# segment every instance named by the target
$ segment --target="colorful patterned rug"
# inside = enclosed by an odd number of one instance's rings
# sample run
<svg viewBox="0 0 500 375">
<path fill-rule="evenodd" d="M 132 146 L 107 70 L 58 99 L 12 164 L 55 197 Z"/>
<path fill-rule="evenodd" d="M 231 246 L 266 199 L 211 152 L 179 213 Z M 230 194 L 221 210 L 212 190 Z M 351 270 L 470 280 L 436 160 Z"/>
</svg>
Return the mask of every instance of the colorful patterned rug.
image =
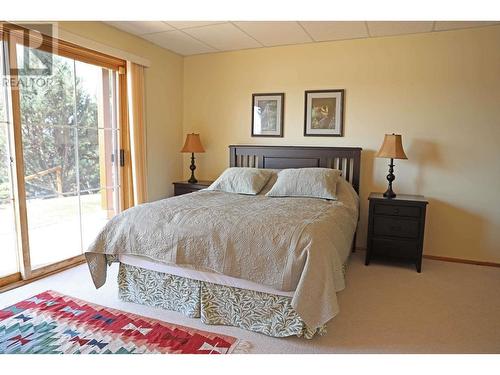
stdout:
<svg viewBox="0 0 500 375">
<path fill-rule="evenodd" d="M 238 343 L 236 338 L 180 326 L 101 306 L 51 291 L 46 291 L 0 311 L 0 353 L 83 354 L 124 354 L 157 353 L 214 354 L 227 354 L 232 352 Z"/>
</svg>

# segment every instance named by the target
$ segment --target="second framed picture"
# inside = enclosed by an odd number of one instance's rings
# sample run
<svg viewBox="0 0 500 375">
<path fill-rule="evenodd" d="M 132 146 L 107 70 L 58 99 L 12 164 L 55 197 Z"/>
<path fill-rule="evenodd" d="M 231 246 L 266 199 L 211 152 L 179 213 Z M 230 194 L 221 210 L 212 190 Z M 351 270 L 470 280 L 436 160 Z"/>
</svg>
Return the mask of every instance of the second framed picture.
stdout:
<svg viewBox="0 0 500 375">
<path fill-rule="evenodd" d="M 251 133 L 252 137 L 283 137 L 284 105 L 284 93 L 265 93 L 261 94 L 252 94 L 252 128 Z"/>
<path fill-rule="evenodd" d="M 344 96 L 344 89 L 336 90 L 323 90 L 305 91 L 305 107 L 304 136 L 343 136 L 343 118 Z"/>
</svg>

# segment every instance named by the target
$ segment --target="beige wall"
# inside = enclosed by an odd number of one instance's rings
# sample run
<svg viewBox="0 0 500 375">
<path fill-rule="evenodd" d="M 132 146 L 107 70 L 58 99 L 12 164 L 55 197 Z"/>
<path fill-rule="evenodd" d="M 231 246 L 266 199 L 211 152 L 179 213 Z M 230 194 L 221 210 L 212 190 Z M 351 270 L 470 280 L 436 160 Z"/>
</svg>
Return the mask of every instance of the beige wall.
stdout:
<svg viewBox="0 0 500 375">
<path fill-rule="evenodd" d="M 150 201 L 173 195 L 171 182 L 182 177 L 182 160 L 179 151 L 182 140 L 182 101 L 183 79 L 183 58 L 175 53 L 170 52 L 144 40 L 116 29 L 100 22 L 60 22 L 59 27 L 73 33 L 91 40 L 117 48 L 148 59 L 151 64 L 145 71 L 145 97 L 147 157 L 147 177 L 148 197 Z"/>
<path fill-rule="evenodd" d="M 373 39 L 365 39 L 202 55 L 183 58 L 143 40 L 98 22 L 61 22 L 60 27 L 73 33 L 147 58 L 152 64 L 146 71 L 147 156 L 149 201 L 172 195 L 171 182 L 188 175 L 188 158 L 182 159 L 178 151 L 187 132 L 200 131 L 207 152 L 197 156 L 197 175 L 201 178 L 214 178 L 228 165 L 228 144 L 268 144 L 346 146 L 363 146 L 361 189 L 362 208 L 358 246 L 365 247 L 368 192 L 385 190 L 386 160 L 373 158 L 386 132 L 401 132 L 409 161 L 396 161 L 395 192 L 424 194 L 430 199 L 425 246 L 425 253 L 468 259 L 500 262 L 500 205 L 496 200 L 500 185 L 500 26 L 494 27 Z M 303 138 L 303 111 L 304 89 L 342 88 L 346 89 L 344 138 Z M 251 94 L 255 92 L 285 92 L 285 138 L 250 138 Z"/>
<path fill-rule="evenodd" d="M 500 262 L 500 77 L 500 26 L 485 28 L 372 39 L 364 39 L 192 56 L 184 59 L 184 97 L 183 134 L 193 131 L 200 132 L 207 153 L 198 155 L 198 178 L 215 178 L 228 164 L 228 144 L 314 145 L 331 146 L 363 146 L 361 186 L 361 219 L 357 245 L 364 248 L 366 242 L 367 196 L 370 191 L 383 191 L 386 186 L 387 160 L 374 158 L 374 154 L 381 144 L 385 133 L 401 133 L 409 161 L 396 161 L 394 190 L 399 193 L 424 194 L 430 201 L 428 212 L 424 253 L 476 260 Z M 304 90 L 342 88 L 346 90 L 345 107 L 345 134 L 343 138 L 303 137 Z M 285 138 L 250 138 L 251 94 L 259 92 L 285 92 Z M 184 161 L 184 177 L 189 174 L 187 157 Z"/>
</svg>

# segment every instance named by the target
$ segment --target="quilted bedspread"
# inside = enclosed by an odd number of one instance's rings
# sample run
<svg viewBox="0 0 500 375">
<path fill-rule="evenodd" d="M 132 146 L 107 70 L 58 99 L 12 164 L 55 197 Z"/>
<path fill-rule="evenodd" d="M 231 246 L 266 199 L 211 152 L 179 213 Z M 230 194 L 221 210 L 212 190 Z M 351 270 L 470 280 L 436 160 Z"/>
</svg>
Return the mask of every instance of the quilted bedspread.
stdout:
<svg viewBox="0 0 500 375">
<path fill-rule="evenodd" d="M 99 289 L 106 281 L 107 260 L 117 258 L 107 256 L 123 254 L 146 256 L 156 261 L 245 279 L 285 291 L 295 291 L 292 300 L 292 306 L 309 327 L 317 328 L 335 316 L 339 310 L 336 293 L 345 287 L 342 265 L 349 253 L 357 219 L 357 209 L 342 202 L 308 198 L 271 198 L 263 196 L 249 196 L 213 191 L 203 191 L 170 198 L 133 207 L 116 216 L 107 223 L 85 254 L 95 286 Z"/>
</svg>

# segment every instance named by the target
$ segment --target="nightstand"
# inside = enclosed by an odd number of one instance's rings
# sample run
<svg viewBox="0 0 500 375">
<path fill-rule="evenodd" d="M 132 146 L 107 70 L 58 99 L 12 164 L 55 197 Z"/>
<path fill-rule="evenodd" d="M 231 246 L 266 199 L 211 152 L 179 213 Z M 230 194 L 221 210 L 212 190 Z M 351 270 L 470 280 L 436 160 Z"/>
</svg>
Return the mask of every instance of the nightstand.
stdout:
<svg viewBox="0 0 500 375">
<path fill-rule="evenodd" d="M 186 181 L 181 181 L 177 182 L 174 182 L 174 195 L 177 196 L 197 191 L 206 188 L 211 185 L 213 181 L 199 181 L 196 183 L 190 183 Z"/>
<path fill-rule="evenodd" d="M 409 195 L 399 194 L 394 198 L 389 199 L 384 197 L 382 193 L 371 193 L 369 197 L 369 212 L 367 246 L 365 265 L 369 264 L 371 259 L 375 257 L 399 259 L 413 262 L 416 266 L 417 272 L 421 272 L 422 255 L 425 223 L 426 207 L 428 203 L 424 196 L 416 195 Z"/>
</svg>

